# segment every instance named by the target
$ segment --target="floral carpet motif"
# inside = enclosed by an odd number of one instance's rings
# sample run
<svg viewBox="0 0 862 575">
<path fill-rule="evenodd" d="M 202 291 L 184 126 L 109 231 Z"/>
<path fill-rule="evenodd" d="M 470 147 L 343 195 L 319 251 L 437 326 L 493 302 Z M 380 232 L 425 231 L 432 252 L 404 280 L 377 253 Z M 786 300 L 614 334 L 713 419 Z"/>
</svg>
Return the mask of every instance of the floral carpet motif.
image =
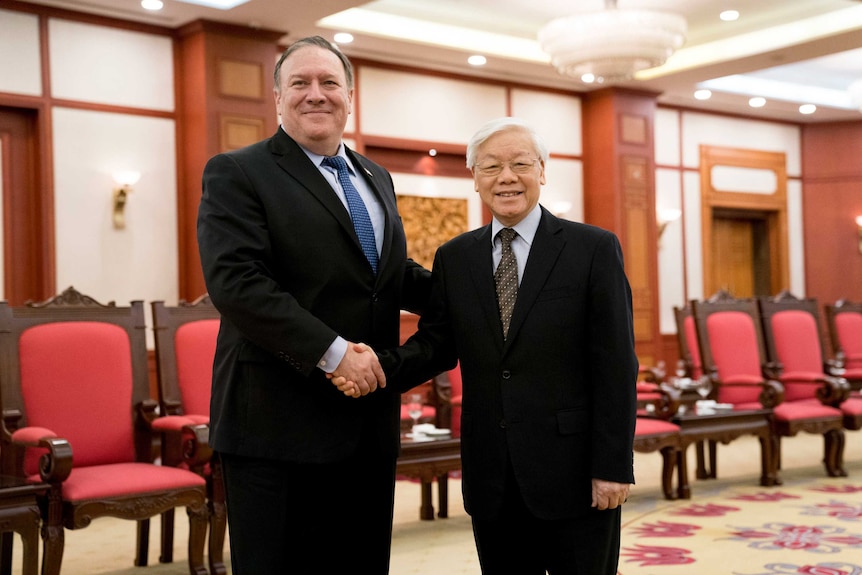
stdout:
<svg viewBox="0 0 862 575">
<path fill-rule="evenodd" d="M 768 488 L 741 482 L 722 485 L 701 481 L 693 485 L 693 494 L 690 500 L 629 500 L 635 504 L 624 512 L 619 575 L 704 575 L 708 574 L 745 575 L 862 575 L 862 478 L 832 478 L 811 476 L 785 479 L 784 485 Z"/>
</svg>

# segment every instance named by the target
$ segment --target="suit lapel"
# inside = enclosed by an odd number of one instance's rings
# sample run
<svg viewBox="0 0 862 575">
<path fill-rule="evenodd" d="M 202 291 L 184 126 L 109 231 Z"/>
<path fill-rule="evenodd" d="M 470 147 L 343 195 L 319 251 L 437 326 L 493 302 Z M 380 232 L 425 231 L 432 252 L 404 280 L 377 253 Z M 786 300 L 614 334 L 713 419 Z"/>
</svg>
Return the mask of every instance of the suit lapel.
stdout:
<svg viewBox="0 0 862 575">
<path fill-rule="evenodd" d="M 547 280 L 565 244 L 565 239 L 559 221 L 542 207 L 542 218 L 533 241 L 523 277 L 520 284 L 507 339 L 504 351 L 517 336 L 519 330 Z"/>
<path fill-rule="evenodd" d="M 496 290 L 493 277 L 493 268 L 491 230 L 492 226 L 488 225 L 473 232 L 474 242 L 466 255 L 471 272 L 471 277 L 477 299 L 488 324 L 489 333 L 494 334 L 494 340 L 498 348 L 502 348 L 503 344 L 502 329 L 499 311 L 496 300 Z"/>
<path fill-rule="evenodd" d="M 359 247 L 360 245 L 350 218 L 349 213 L 322 174 L 296 142 L 280 129 L 271 140 L 271 149 L 276 158 L 276 162 L 286 173 L 309 191 L 339 222 L 344 229 L 354 240 Z"/>
</svg>

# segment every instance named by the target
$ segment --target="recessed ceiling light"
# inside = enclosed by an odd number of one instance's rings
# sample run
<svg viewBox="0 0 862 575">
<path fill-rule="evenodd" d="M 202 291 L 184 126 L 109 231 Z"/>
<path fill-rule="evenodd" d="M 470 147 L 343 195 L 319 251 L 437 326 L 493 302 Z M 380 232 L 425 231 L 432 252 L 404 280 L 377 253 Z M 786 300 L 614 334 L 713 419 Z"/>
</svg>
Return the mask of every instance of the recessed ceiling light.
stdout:
<svg viewBox="0 0 862 575">
<path fill-rule="evenodd" d="M 698 100 L 707 100 L 711 98 L 712 92 L 708 89 L 699 89 L 694 92 L 694 97 Z"/>
<path fill-rule="evenodd" d="M 179 1 L 191 4 L 195 4 L 218 9 L 228 10 L 245 3 L 250 0 L 177 0 Z"/>
<path fill-rule="evenodd" d="M 437 154 L 437 150 L 433 148 L 432 147 L 429 151 L 429 155 L 434 158 Z"/>
<path fill-rule="evenodd" d="M 468 58 L 468 64 L 475 66 L 481 66 L 486 64 L 487 60 L 485 56 L 481 55 L 473 55 Z"/>
<path fill-rule="evenodd" d="M 595 75 L 591 73 L 586 73 L 581 76 L 581 81 L 585 83 L 592 83 L 596 81 Z"/>
<path fill-rule="evenodd" d="M 739 18 L 740 14 L 737 10 L 726 10 L 721 12 L 719 16 L 722 21 L 734 21 Z"/>
<path fill-rule="evenodd" d="M 157 11 L 162 9 L 164 5 L 161 0 L 141 0 L 141 7 L 147 10 L 153 11 Z"/>
<path fill-rule="evenodd" d="M 749 101 L 749 106 L 754 108 L 758 108 L 763 107 L 766 103 L 766 99 L 762 97 L 752 97 Z"/>
<path fill-rule="evenodd" d="M 808 115 L 812 114 L 817 110 L 816 105 L 812 104 L 804 104 L 799 106 L 799 111 L 801 114 Z"/>
<path fill-rule="evenodd" d="M 339 32 L 334 35 L 333 40 L 338 44 L 347 44 L 353 42 L 354 38 L 352 34 L 345 32 Z"/>
</svg>

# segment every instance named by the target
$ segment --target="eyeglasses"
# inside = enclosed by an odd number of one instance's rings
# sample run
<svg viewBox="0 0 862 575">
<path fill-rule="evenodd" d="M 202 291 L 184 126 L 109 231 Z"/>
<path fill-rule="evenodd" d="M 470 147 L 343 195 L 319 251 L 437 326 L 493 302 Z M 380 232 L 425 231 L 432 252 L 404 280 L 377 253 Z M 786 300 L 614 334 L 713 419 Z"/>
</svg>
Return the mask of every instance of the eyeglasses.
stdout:
<svg viewBox="0 0 862 575">
<path fill-rule="evenodd" d="M 527 174 L 536 164 L 538 158 L 534 159 L 520 159 L 516 161 L 505 164 L 501 163 L 490 164 L 481 166 L 476 166 L 475 168 L 478 173 L 483 176 L 496 176 L 502 173 L 503 169 L 507 165 L 512 172 L 516 174 Z"/>
</svg>

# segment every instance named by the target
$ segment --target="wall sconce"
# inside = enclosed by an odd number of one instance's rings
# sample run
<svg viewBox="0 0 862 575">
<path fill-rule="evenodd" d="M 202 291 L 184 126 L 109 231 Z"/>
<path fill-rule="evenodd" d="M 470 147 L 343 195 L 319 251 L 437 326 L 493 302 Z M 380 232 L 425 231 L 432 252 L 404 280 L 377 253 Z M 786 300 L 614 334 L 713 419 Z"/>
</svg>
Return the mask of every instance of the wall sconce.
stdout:
<svg viewBox="0 0 862 575">
<path fill-rule="evenodd" d="M 682 214 L 681 210 L 673 208 L 658 208 L 657 211 L 658 238 L 660 239 L 668 224 L 679 219 Z"/>
<path fill-rule="evenodd" d="M 114 229 L 121 229 L 125 228 L 125 220 L 124 211 L 128 196 L 132 191 L 132 186 L 138 182 L 142 174 L 137 171 L 117 171 L 112 174 L 117 186 L 113 191 L 113 207 L 112 218 Z"/>
<path fill-rule="evenodd" d="M 862 215 L 857 215 L 855 218 L 855 222 L 857 227 L 858 249 L 861 254 L 862 252 Z"/>
</svg>

